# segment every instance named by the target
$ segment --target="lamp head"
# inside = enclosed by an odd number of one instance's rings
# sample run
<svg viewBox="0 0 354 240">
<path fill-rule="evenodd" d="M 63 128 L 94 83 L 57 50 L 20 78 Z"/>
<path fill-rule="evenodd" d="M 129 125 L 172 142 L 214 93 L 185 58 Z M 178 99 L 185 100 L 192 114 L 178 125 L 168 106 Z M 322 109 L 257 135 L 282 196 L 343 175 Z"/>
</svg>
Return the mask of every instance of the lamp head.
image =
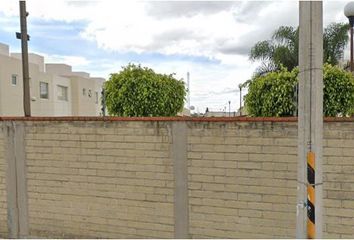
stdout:
<svg viewBox="0 0 354 240">
<path fill-rule="evenodd" d="M 346 4 L 344 8 L 344 15 L 349 18 L 350 17 L 354 17 L 354 2 L 350 2 Z"/>
<path fill-rule="evenodd" d="M 344 14 L 349 20 L 350 26 L 353 27 L 354 23 L 354 2 L 350 2 L 348 3 L 347 3 L 344 9 Z"/>
</svg>

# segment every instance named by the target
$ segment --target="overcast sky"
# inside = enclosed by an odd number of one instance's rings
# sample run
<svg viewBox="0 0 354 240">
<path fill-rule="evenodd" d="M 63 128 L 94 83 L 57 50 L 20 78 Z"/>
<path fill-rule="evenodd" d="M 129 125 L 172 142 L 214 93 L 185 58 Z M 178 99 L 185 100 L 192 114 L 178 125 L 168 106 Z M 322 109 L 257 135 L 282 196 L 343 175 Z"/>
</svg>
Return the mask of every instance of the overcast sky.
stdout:
<svg viewBox="0 0 354 240">
<path fill-rule="evenodd" d="M 275 29 L 281 25 L 298 26 L 298 1 L 137 1 L 127 0 L 75 1 L 53 0 L 27 0 L 27 9 L 30 14 L 28 18 L 28 30 L 31 37 L 29 44 L 29 51 L 44 55 L 47 62 L 63 62 L 73 66 L 74 71 L 88 71 L 94 76 L 108 78 L 110 73 L 117 72 L 130 62 L 150 67 L 161 73 L 176 73 L 177 79 L 185 78 L 189 70 L 191 81 L 191 104 L 202 113 L 207 106 L 212 110 L 220 110 L 227 106 L 230 99 L 232 112 L 239 107 L 239 99 L 238 84 L 249 79 L 259 63 L 250 62 L 248 56 L 250 49 L 257 41 L 269 39 Z M 19 31 L 18 0 L 0 0 L 0 42 L 10 45 L 10 52 L 20 51 L 20 42 L 15 39 L 15 32 Z M 348 21 L 343 14 L 343 8 L 348 1 L 324 1 L 324 24 Z"/>
</svg>

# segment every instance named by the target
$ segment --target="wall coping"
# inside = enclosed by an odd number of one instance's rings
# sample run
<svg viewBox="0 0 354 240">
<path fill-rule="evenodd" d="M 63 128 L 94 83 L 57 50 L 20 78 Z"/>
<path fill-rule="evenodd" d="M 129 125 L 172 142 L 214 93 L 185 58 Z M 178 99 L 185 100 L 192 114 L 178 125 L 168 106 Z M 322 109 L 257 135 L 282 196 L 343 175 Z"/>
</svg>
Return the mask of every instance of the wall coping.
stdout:
<svg viewBox="0 0 354 240">
<path fill-rule="evenodd" d="M 175 121 L 198 122 L 297 122 L 297 117 L 103 117 L 81 116 L 74 116 L 52 117 L 26 117 L 4 116 L 0 117 L 0 121 L 38 121 L 101 121 L 105 122 L 124 121 Z M 354 117 L 325 117 L 323 122 L 354 122 Z"/>
</svg>

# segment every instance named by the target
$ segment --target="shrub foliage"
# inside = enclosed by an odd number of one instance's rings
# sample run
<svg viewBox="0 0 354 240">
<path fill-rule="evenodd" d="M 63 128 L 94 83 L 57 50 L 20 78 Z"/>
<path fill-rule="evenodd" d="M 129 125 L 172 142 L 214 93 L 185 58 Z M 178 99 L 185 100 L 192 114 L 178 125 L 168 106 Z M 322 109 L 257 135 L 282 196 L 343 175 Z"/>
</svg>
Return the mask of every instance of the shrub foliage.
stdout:
<svg viewBox="0 0 354 240">
<path fill-rule="evenodd" d="M 281 68 L 278 72 L 271 72 L 262 76 L 255 76 L 249 83 L 248 93 L 245 97 L 245 105 L 249 115 L 251 116 L 268 117 L 274 116 L 278 117 L 285 116 L 292 116 L 296 110 L 297 101 L 294 101 L 295 91 L 298 81 L 298 68 L 294 68 L 291 72 L 285 68 Z M 323 106 L 324 116 L 348 116 L 354 112 L 354 77 L 349 73 L 335 66 L 324 64 L 324 99 Z"/>
<path fill-rule="evenodd" d="M 175 79 L 173 74 L 168 75 L 155 73 L 152 69 L 140 66 L 140 65 L 129 64 L 118 73 L 111 74 L 110 79 L 104 84 L 107 108 L 110 115 L 129 117 L 156 116 L 174 116 L 183 109 L 186 92 L 184 81 Z"/>
</svg>

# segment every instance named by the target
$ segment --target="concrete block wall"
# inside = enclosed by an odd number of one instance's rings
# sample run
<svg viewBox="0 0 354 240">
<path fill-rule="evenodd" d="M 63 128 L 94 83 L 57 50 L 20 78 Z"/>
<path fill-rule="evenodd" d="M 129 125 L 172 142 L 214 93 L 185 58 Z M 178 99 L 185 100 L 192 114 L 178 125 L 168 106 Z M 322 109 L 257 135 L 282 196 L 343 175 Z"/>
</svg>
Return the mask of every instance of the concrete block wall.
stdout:
<svg viewBox="0 0 354 240">
<path fill-rule="evenodd" d="M 26 146 L 28 173 L 29 230 L 30 236 L 50 237 L 121 238 L 174 238 L 173 214 L 173 177 L 172 162 L 169 154 L 171 141 L 167 123 L 148 122 L 28 122 L 26 129 Z"/>
<path fill-rule="evenodd" d="M 4 142 L 4 134 L 2 126 L 2 122 L 0 122 L 0 237 L 4 237 L 4 238 L 8 236 L 7 227 L 7 201 L 6 180 L 6 173 L 7 165 L 6 163 L 4 153 L 5 155 Z"/>
<path fill-rule="evenodd" d="M 324 125 L 324 154 L 323 179 L 324 184 L 323 188 L 325 217 L 324 219 L 326 233 L 323 237 L 330 238 L 354 238 L 354 154 L 354 122 L 329 122 Z"/>
<path fill-rule="evenodd" d="M 223 119 L 159 118 L 145 119 L 103 118 L 35 118 L 29 119 L 2 118 L 3 124 L 14 123 L 24 125 L 24 151 L 26 159 L 26 200 L 17 204 L 28 204 L 28 216 L 22 212 L 28 228 L 28 237 L 115 238 L 172 238 L 177 237 L 200 238 L 295 238 L 296 216 L 297 126 L 296 119 L 259 119 L 227 118 Z M 354 180 L 352 172 L 354 168 L 354 120 L 327 119 L 324 125 L 324 238 L 353 238 L 354 200 Z M 4 191 L 6 163 L 5 159 L 4 134 L 0 130 L 0 191 Z M 6 223 L 6 194 L 0 194 L 0 237 L 7 236 Z"/>
<path fill-rule="evenodd" d="M 192 123 L 190 127 L 188 156 L 189 166 L 188 170 L 189 174 L 190 230 L 191 237 L 196 238 L 282 238 L 295 237 L 296 209 L 296 172 L 297 150 L 297 123 L 247 122 L 237 122 L 229 123 L 217 122 L 215 123 Z"/>
</svg>

